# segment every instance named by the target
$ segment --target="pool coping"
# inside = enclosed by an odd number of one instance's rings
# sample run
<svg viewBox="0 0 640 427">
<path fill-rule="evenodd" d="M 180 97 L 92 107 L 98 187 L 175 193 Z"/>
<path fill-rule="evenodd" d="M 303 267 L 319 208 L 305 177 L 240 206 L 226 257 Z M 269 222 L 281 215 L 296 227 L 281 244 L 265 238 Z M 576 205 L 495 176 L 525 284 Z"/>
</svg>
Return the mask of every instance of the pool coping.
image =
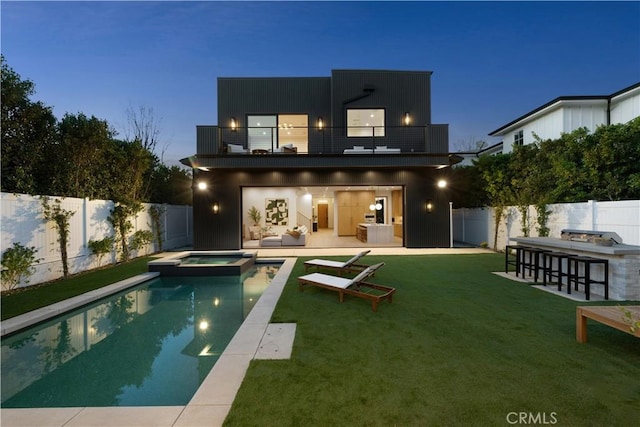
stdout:
<svg viewBox="0 0 640 427">
<path fill-rule="evenodd" d="M 202 427 L 221 426 L 229 411 L 246 373 L 250 363 L 259 351 L 260 344 L 267 330 L 273 312 L 297 259 L 279 256 L 278 258 L 260 258 L 260 262 L 283 261 L 281 267 L 221 355 L 188 404 L 184 406 L 122 407 L 29 408 L 19 409 L 2 409 L 0 416 L 1 425 L 7 427 L 33 426 L 68 427 L 122 427 L 126 426 L 147 427 Z M 2 322 L 2 335 L 28 326 L 27 322 L 38 323 L 63 312 L 91 302 L 109 294 L 128 288 L 158 275 L 160 273 L 146 273 L 58 303 Z"/>
</svg>

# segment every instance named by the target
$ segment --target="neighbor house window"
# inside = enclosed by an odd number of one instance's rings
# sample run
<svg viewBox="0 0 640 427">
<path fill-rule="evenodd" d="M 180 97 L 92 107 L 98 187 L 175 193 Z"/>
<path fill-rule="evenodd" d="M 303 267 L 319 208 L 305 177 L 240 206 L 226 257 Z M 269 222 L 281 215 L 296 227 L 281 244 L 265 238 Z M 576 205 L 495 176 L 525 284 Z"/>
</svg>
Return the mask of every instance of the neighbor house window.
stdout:
<svg viewBox="0 0 640 427">
<path fill-rule="evenodd" d="M 385 109 L 347 109 L 347 137 L 360 137 L 385 136 Z"/>
<path fill-rule="evenodd" d="M 523 135 L 523 131 L 521 130 L 514 134 L 514 146 L 516 146 L 523 145 L 524 141 Z"/>
</svg>

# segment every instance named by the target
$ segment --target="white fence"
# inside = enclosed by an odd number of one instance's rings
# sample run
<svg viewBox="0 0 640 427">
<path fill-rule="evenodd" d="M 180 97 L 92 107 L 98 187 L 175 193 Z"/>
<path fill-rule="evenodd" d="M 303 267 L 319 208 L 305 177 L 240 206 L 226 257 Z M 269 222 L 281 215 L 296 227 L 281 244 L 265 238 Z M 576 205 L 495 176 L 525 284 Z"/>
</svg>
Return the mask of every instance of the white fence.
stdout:
<svg viewBox="0 0 640 427">
<path fill-rule="evenodd" d="M 549 236 L 559 238 L 562 229 L 574 229 L 616 232 L 622 239 L 624 244 L 635 245 L 640 245 L 640 200 L 605 202 L 590 201 L 582 203 L 560 204 L 547 205 L 551 213 L 547 225 L 550 229 Z M 494 248 L 494 208 L 487 208 L 467 209 L 453 209 L 453 236 L 455 241 L 478 245 L 486 242 L 490 248 Z M 522 236 L 521 214 L 516 207 L 508 207 L 506 211 L 506 217 L 501 222 L 499 228 L 496 249 L 503 250 L 510 238 Z M 529 206 L 530 237 L 538 236 L 536 219 L 537 214 L 534 206 Z"/>
<path fill-rule="evenodd" d="M 62 277 L 62 263 L 58 240 L 58 233 L 51 222 L 44 223 L 42 203 L 39 196 L 21 195 L 0 193 L 0 253 L 17 242 L 26 247 L 33 247 L 37 249 L 36 257 L 42 260 L 34 266 L 36 270 L 29 280 L 29 284 L 41 283 Z M 69 221 L 70 227 L 68 250 L 68 265 L 70 275 L 93 268 L 99 267 L 97 259 L 86 246 L 90 240 L 99 240 L 115 234 L 107 218 L 114 205 L 113 201 L 50 197 L 50 203 L 59 200 L 62 209 L 74 212 Z M 193 240 L 192 213 L 192 206 L 162 205 L 164 211 L 162 219 L 163 243 L 162 249 L 165 250 L 192 245 Z M 132 222 L 134 227 L 132 233 L 141 230 L 152 230 L 152 221 L 148 210 L 154 204 L 143 204 L 144 208 Z M 132 258 L 150 253 L 158 252 L 154 241 L 145 248 L 131 254 Z M 116 261 L 116 254 L 112 253 L 101 260 L 102 265 Z"/>
</svg>

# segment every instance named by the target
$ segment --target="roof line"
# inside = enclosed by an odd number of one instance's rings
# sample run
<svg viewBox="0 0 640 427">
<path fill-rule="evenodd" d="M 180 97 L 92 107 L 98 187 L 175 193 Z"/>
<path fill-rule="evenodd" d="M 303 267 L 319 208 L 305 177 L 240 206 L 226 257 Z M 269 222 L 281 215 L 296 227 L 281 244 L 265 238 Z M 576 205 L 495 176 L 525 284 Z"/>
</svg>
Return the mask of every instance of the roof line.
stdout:
<svg viewBox="0 0 640 427">
<path fill-rule="evenodd" d="M 537 108 L 523 115 L 501 127 L 489 133 L 488 136 L 494 136 L 499 132 L 525 119 L 526 118 L 559 102 L 564 101 L 593 100 L 609 100 L 621 94 L 634 89 L 640 86 L 640 82 L 632 85 L 610 95 L 596 95 L 588 96 L 584 95 L 570 96 L 560 96 Z"/>
</svg>

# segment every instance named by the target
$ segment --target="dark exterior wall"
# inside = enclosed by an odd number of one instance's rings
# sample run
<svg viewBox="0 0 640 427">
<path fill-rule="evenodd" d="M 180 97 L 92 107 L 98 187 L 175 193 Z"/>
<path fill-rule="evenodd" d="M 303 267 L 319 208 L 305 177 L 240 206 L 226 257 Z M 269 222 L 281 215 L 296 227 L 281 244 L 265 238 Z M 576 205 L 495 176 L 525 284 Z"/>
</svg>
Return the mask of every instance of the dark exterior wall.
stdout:
<svg viewBox="0 0 640 427">
<path fill-rule="evenodd" d="M 345 108 L 374 107 L 387 108 L 387 126 L 402 126 L 403 112 L 410 112 L 412 117 L 412 124 L 418 126 L 431 125 L 431 102 L 430 79 L 432 73 L 427 71 L 414 71 L 342 70 L 332 70 L 332 97 L 333 119 L 335 126 L 344 127 L 346 117 Z M 366 86 L 374 87 L 374 91 L 369 96 L 345 105 L 344 102 L 364 93 L 363 88 Z"/>
<path fill-rule="evenodd" d="M 357 145 L 363 145 L 358 141 L 364 141 L 364 138 L 346 138 L 346 108 L 385 108 L 385 137 L 376 138 L 376 145 L 397 145 L 398 141 L 412 138 L 416 140 L 414 151 L 424 151 L 423 136 L 421 132 L 408 135 L 402 120 L 405 112 L 409 112 L 411 116 L 411 126 L 426 126 L 431 125 L 431 99 L 430 80 L 431 72 L 417 71 L 353 70 L 332 70 L 332 123 L 340 130 L 333 133 L 333 144 L 337 151 Z M 374 88 L 372 92 L 367 96 L 351 102 L 347 102 L 365 94 L 364 87 Z"/>
<path fill-rule="evenodd" d="M 449 247 L 449 197 L 447 191 L 438 189 L 435 182 L 444 174 L 441 170 L 431 169 L 415 169 L 409 170 L 389 169 L 369 170 L 365 169 L 339 170 L 324 169 L 306 170 L 243 170 L 220 169 L 210 172 L 196 171 L 195 182 L 206 181 L 208 185 L 207 190 L 194 189 L 194 250 L 205 250 L 241 249 L 242 214 L 248 207 L 242 206 L 242 187 L 285 187 L 347 185 L 355 186 L 384 185 L 403 185 L 405 192 L 403 221 L 405 228 L 404 246 L 411 248 L 432 247 Z M 425 206 L 427 199 L 433 200 L 435 205 L 434 213 L 427 213 Z M 220 212 L 214 215 L 211 208 L 214 201 L 220 203 Z"/>
<path fill-rule="evenodd" d="M 196 154 L 210 154 L 218 152 L 218 132 L 219 130 L 217 126 L 205 125 L 207 126 L 196 126 L 196 135 L 197 149 Z"/>
<path fill-rule="evenodd" d="M 246 146 L 246 132 L 242 129 L 236 132 L 227 132 L 231 117 L 236 117 L 239 128 L 247 128 L 246 116 L 254 114 L 308 114 L 310 132 L 309 137 L 310 152 L 313 147 L 319 147 L 322 143 L 321 136 L 310 130 L 316 126 L 318 117 L 322 117 L 327 127 L 329 125 L 331 108 L 330 97 L 330 77 L 313 77 L 303 78 L 218 78 L 218 124 L 222 130 L 222 134 L 225 142 L 237 143 Z"/>
</svg>

